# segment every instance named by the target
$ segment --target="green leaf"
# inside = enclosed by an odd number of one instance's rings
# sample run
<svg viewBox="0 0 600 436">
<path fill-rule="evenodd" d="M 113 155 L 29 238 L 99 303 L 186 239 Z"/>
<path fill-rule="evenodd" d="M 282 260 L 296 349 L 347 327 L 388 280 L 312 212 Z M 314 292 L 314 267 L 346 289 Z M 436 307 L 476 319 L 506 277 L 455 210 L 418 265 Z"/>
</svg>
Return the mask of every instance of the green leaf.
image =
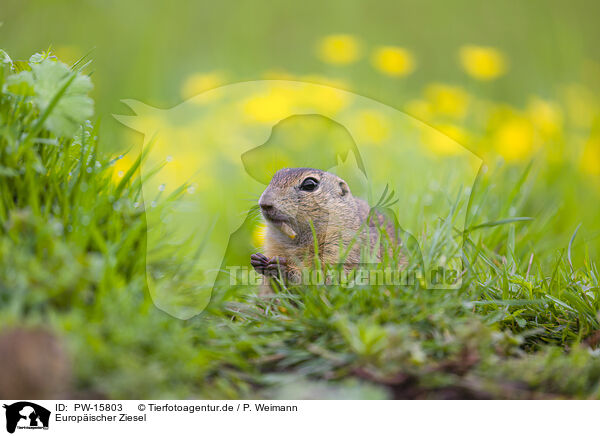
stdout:
<svg viewBox="0 0 600 436">
<path fill-rule="evenodd" d="M 76 134 L 82 123 L 93 115 L 93 101 L 87 94 L 92 88 L 92 83 L 88 77 L 80 73 L 73 73 L 65 64 L 47 59 L 40 63 L 31 65 L 35 93 L 34 101 L 42 113 L 49 107 L 55 95 L 57 95 L 68 81 L 73 80 L 44 122 L 44 126 L 58 136 L 66 136 L 71 137 Z M 72 79 L 72 74 L 76 74 L 76 78 Z"/>
<path fill-rule="evenodd" d="M 6 90 L 14 94 L 26 96 L 34 96 L 34 81 L 33 76 L 30 71 L 22 71 L 22 72 L 15 74 L 9 76 L 6 80 Z"/>
<path fill-rule="evenodd" d="M 571 268 L 571 271 L 574 271 L 571 254 L 572 250 L 572 245 L 575 238 L 580 227 L 581 227 L 581 223 L 580 223 L 575 230 L 569 241 L 567 254 L 568 262 Z"/>
<path fill-rule="evenodd" d="M 51 56 L 49 52 L 44 52 L 40 53 L 36 53 L 29 57 L 29 64 L 38 64 L 47 59 Z"/>
<path fill-rule="evenodd" d="M 477 229 L 489 227 L 493 227 L 502 225 L 516 222 L 529 221 L 535 219 L 531 217 L 515 217 L 513 218 L 509 218 L 496 221 L 488 222 L 474 226 L 464 231 L 468 233 Z"/>
<path fill-rule="evenodd" d="M 1 165 L 0 166 L 0 177 L 15 177 L 19 175 L 18 171 L 12 168 Z"/>
<path fill-rule="evenodd" d="M 9 74 L 13 69 L 13 63 L 9 56 L 4 50 L 0 49 L 0 92 L 3 92 L 6 79 Z"/>
<path fill-rule="evenodd" d="M 0 64 L 8 64 L 12 66 L 12 61 L 8 54 L 4 51 L 5 50 L 0 49 Z"/>
</svg>

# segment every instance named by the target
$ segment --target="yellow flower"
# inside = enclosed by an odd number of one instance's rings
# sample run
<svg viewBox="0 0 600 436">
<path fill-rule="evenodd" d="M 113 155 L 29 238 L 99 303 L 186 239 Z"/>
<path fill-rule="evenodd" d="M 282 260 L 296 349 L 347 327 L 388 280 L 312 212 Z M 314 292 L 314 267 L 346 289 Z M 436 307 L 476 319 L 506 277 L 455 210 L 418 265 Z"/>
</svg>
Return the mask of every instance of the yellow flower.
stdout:
<svg viewBox="0 0 600 436">
<path fill-rule="evenodd" d="M 450 124 L 443 124 L 441 125 L 436 125 L 436 128 L 449 137 L 453 140 L 462 145 L 466 144 L 468 140 L 468 136 L 466 131 L 462 128 L 456 125 Z"/>
<path fill-rule="evenodd" d="M 405 76 L 411 74 L 415 68 L 415 59 L 411 52 L 401 47 L 389 46 L 379 47 L 374 53 L 371 60 L 374 67 L 386 75 L 398 77 L 399 76 Z"/>
<path fill-rule="evenodd" d="M 357 140 L 360 142 L 364 141 L 370 143 L 379 144 L 385 141 L 390 135 L 390 122 L 380 113 L 373 110 L 364 110 L 359 113 L 356 118 L 356 124 L 357 128 L 356 130 Z"/>
<path fill-rule="evenodd" d="M 469 45 L 461 47 L 460 52 L 460 59 L 462 66 L 467 73 L 476 79 L 484 81 L 494 80 L 507 72 L 507 61 L 504 55 L 498 50 L 494 48 Z"/>
<path fill-rule="evenodd" d="M 461 87 L 452 86 L 436 83 L 426 86 L 425 94 L 433 109 L 436 113 L 456 118 L 461 118 L 465 116 L 469 102 L 469 95 Z"/>
<path fill-rule="evenodd" d="M 247 98 L 242 104 L 242 110 L 246 119 L 252 122 L 272 124 L 295 113 L 305 113 L 310 112 L 321 113 L 327 116 L 331 116 L 346 106 L 348 102 L 348 93 L 331 87 L 315 85 L 310 83 L 305 83 L 300 85 L 276 84 L 270 84 L 266 89 Z"/>
<path fill-rule="evenodd" d="M 465 150 L 461 147 L 467 140 L 467 133 L 461 127 L 449 124 L 443 124 L 441 125 L 436 125 L 435 128 L 428 128 L 422 132 L 424 133 L 423 139 L 425 146 L 431 150 L 435 155 L 446 155 L 446 156 L 459 154 Z"/>
<path fill-rule="evenodd" d="M 293 107 L 291 94 L 285 90 L 272 89 L 267 92 L 249 98 L 244 102 L 243 109 L 245 116 L 253 121 L 261 123 L 271 123 L 279 121 L 289 115 Z"/>
<path fill-rule="evenodd" d="M 113 171 L 112 174 L 112 178 L 115 183 L 120 183 L 124 176 L 134 163 L 137 157 L 132 155 L 132 150 L 126 154 L 120 156 L 116 156 L 112 159 L 116 159 L 112 166 Z M 137 171 L 135 172 L 139 171 L 139 167 Z"/>
<path fill-rule="evenodd" d="M 600 175 L 600 137 L 591 137 L 587 142 L 584 149 L 580 163 L 582 170 L 589 174 L 596 175 Z"/>
<path fill-rule="evenodd" d="M 562 112 L 558 104 L 535 97 L 532 97 L 529 102 L 528 109 L 529 115 L 533 123 L 540 133 L 546 137 L 555 135 L 557 133 L 561 130 L 563 119 Z"/>
<path fill-rule="evenodd" d="M 361 54 L 361 44 L 354 36 L 342 34 L 336 34 L 324 37 L 319 43 L 317 48 L 319 56 L 324 62 L 337 65 L 343 65 L 350 64 L 358 60 Z"/>
<path fill-rule="evenodd" d="M 499 127 L 494 137 L 494 144 L 496 151 L 508 161 L 512 162 L 521 160 L 530 156 L 534 149 L 534 130 L 532 125 L 528 119 L 518 116 L 514 116 L 503 122 Z"/>
<path fill-rule="evenodd" d="M 348 94 L 338 89 L 337 86 L 331 87 L 327 85 L 323 87 L 307 84 L 304 91 L 298 96 L 298 104 L 320 113 L 332 115 L 338 112 L 348 104 Z"/>
<path fill-rule="evenodd" d="M 168 151 L 157 151 L 152 157 L 151 165 L 154 167 L 162 166 L 157 174 L 148 182 L 146 186 L 151 186 L 155 184 L 162 186 L 161 190 L 168 194 L 174 190 L 185 184 L 191 184 L 193 192 L 207 191 L 214 183 L 214 160 L 206 159 L 206 156 L 186 150 L 185 152 L 181 152 L 174 150 L 172 155 Z M 186 148 L 186 144 L 181 144 Z"/>
<path fill-rule="evenodd" d="M 263 247 L 265 238 L 266 226 L 264 223 L 258 223 L 254 228 L 252 232 L 251 239 L 254 246 L 258 248 L 259 247 Z"/>
<path fill-rule="evenodd" d="M 219 73 L 214 72 L 203 74 L 199 73 L 190 75 L 185 81 L 182 86 L 181 91 L 182 98 L 187 99 L 191 98 L 206 91 L 219 87 L 225 83 L 224 77 Z"/>
</svg>

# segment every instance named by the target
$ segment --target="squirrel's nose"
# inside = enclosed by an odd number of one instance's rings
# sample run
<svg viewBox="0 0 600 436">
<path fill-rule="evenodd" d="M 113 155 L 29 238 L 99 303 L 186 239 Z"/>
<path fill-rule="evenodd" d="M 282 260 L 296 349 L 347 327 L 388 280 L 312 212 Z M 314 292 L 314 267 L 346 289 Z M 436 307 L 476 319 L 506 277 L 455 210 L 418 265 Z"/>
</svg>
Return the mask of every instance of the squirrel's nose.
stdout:
<svg viewBox="0 0 600 436">
<path fill-rule="evenodd" d="M 259 204 L 260 208 L 264 211 L 269 211 L 273 209 L 273 204 L 268 202 L 259 202 Z"/>
<path fill-rule="evenodd" d="M 274 206 L 271 197 L 267 195 L 262 194 L 260 198 L 258 203 L 260 207 L 263 211 L 267 211 L 272 210 Z"/>
</svg>

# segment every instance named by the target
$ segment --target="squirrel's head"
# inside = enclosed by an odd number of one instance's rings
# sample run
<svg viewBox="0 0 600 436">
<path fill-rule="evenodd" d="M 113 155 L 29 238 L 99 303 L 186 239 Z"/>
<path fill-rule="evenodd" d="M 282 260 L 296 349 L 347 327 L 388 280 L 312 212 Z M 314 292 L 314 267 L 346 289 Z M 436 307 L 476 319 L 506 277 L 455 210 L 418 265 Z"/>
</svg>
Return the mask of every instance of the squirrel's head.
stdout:
<svg viewBox="0 0 600 436">
<path fill-rule="evenodd" d="M 259 199 L 259 205 L 269 227 L 275 228 L 290 239 L 300 242 L 312 238 L 311 222 L 318 234 L 326 233 L 328 225 L 339 225 L 339 216 L 354 216 L 356 205 L 349 188 L 345 181 L 333 174 L 321 170 L 309 168 L 285 168 L 276 172 L 268 186 Z"/>
</svg>

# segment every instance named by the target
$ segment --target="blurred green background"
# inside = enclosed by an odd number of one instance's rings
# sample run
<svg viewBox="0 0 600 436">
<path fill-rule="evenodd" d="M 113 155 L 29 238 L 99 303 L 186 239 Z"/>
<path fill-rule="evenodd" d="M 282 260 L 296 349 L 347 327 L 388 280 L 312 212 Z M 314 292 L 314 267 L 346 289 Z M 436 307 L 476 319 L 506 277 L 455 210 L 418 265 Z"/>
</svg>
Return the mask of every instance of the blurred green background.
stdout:
<svg viewBox="0 0 600 436">
<path fill-rule="evenodd" d="M 532 94 L 552 99 L 561 85 L 576 81 L 598 92 L 600 55 L 597 45 L 600 35 L 597 23 L 600 5 L 591 1 L 513 1 L 493 2 L 459 1 L 448 2 L 438 1 L 225 2 L 147 1 L 143 3 L 127 1 L 25 1 L 3 0 L 0 12 L 2 45 L 15 59 L 28 58 L 30 54 L 52 45 L 62 60 L 73 60 L 93 49 L 95 90 L 93 96 L 97 103 L 97 113 L 111 123 L 107 115 L 124 111 L 118 99 L 134 98 L 158 107 L 170 107 L 182 101 L 181 88 L 188 76 L 197 73 L 222 72 L 225 82 L 260 79 L 269 71 L 286 71 L 294 75 L 319 75 L 342 80 L 354 91 L 398 108 L 421 93 L 423 85 L 433 82 L 457 84 L 474 94 L 517 105 L 525 105 Z M 496 80 L 482 83 L 465 74 L 459 63 L 459 48 L 468 44 L 495 47 L 506 55 L 509 65 L 507 73 Z M 403 46 L 414 54 L 416 67 L 413 73 L 401 78 L 382 75 L 368 60 L 375 46 Z M 316 47 L 323 37 L 332 34 L 352 35 L 363 47 L 356 61 L 341 66 L 324 62 L 316 55 Z"/>
</svg>

